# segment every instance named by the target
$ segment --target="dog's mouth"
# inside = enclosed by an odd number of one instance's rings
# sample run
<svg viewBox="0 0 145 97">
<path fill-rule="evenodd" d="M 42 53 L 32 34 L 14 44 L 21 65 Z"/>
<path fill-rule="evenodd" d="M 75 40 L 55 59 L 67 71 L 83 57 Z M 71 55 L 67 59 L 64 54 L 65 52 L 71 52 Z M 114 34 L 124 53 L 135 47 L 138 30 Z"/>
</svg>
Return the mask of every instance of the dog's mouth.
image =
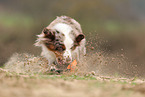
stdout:
<svg viewBox="0 0 145 97">
<path fill-rule="evenodd" d="M 68 71 L 66 70 L 73 72 L 75 71 L 77 63 L 77 61 L 75 60 L 69 62 L 65 62 L 62 60 L 58 58 L 57 60 L 57 64 L 55 64 L 58 70 L 57 71 L 63 70 Z"/>
<path fill-rule="evenodd" d="M 61 59 L 59 57 L 57 60 L 58 65 L 62 65 L 66 63 Z"/>
<path fill-rule="evenodd" d="M 59 59 L 61 58 L 57 58 L 56 61 L 55 65 L 58 70 L 67 70 L 67 68 L 70 63 L 64 62 L 66 61 Z"/>
<path fill-rule="evenodd" d="M 58 65 L 68 65 L 72 62 L 70 61 L 66 61 L 62 59 L 58 58 L 57 61 Z"/>
</svg>

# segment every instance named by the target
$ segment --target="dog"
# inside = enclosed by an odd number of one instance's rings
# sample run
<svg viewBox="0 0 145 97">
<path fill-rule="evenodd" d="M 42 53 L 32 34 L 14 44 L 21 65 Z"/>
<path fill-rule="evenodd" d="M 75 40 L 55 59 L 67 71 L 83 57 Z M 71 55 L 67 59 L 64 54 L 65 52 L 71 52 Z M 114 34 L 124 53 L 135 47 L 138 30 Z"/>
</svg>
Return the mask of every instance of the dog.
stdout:
<svg viewBox="0 0 145 97">
<path fill-rule="evenodd" d="M 85 36 L 82 32 L 82 30 L 80 24 L 75 20 L 67 16 L 62 16 L 58 17 L 53 21 L 46 27 L 43 29 L 40 35 L 37 35 L 38 37 L 36 41 L 35 46 L 38 46 L 42 48 L 42 52 L 41 55 L 45 57 L 48 61 L 48 65 L 50 65 L 55 64 L 55 65 L 60 67 L 64 65 L 65 64 L 69 64 L 74 60 L 76 59 L 77 61 L 78 62 L 81 56 L 87 55 L 86 54 L 86 46 L 85 48 L 86 42 Z"/>
</svg>

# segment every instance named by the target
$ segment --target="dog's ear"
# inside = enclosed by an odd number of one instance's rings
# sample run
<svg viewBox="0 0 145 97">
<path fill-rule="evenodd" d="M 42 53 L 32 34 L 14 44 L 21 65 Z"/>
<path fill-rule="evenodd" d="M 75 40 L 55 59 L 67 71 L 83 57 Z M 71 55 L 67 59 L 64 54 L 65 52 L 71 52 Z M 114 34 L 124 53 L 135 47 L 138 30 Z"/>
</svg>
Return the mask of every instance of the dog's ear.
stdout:
<svg viewBox="0 0 145 97">
<path fill-rule="evenodd" d="M 85 38 L 84 34 L 80 34 L 76 37 L 76 41 L 78 44 L 81 40 Z"/>
<path fill-rule="evenodd" d="M 46 39 L 47 38 L 48 38 L 52 40 L 52 42 L 55 38 L 55 34 L 53 30 L 51 29 L 44 28 L 42 32 L 44 33 Z"/>
</svg>

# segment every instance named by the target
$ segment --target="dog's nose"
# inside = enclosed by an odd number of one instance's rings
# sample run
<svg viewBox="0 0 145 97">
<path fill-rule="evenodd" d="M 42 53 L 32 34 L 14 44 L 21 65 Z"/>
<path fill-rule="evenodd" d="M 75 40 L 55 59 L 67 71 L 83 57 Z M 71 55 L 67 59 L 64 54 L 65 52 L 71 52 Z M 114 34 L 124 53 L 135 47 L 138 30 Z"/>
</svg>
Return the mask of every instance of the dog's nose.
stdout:
<svg viewBox="0 0 145 97">
<path fill-rule="evenodd" d="M 67 57 L 66 59 L 66 63 L 67 61 L 69 63 L 71 60 L 71 58 Z"/>
</svg>

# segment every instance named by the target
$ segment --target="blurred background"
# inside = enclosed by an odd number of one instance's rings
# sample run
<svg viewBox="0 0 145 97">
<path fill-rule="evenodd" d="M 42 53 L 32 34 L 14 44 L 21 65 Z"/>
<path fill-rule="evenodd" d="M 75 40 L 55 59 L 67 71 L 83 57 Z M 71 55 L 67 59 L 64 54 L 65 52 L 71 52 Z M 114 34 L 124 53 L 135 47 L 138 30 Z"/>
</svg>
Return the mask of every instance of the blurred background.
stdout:
<svg viewBox="0 0 145 97">
<path fill-rule="evenodd" d="M 17 52 L 20 53 L 28 53 L 36 55 L 40 54 L 41 50 L 33 45 L 37 37 L 36 37 L 42 30 L 45 27 L 58 16 L 65 15 L 69 16 L 75 19 L 80 23 L 88 41 L 88 49 L 90 42 L 92 47 L 93 45 L 95 49 L 102 51 L 108 54 L 113 54 L 123 52 L 126 57 L 127 57 L 129 61 L 139 66 L 143 66 L 145 62 L 145 4 L 145 0 L 0 0 L 0 65 L 3 65 L 13 53 Z M 97 43 L 98 47 L 95 43 Z"/>
</svg>

